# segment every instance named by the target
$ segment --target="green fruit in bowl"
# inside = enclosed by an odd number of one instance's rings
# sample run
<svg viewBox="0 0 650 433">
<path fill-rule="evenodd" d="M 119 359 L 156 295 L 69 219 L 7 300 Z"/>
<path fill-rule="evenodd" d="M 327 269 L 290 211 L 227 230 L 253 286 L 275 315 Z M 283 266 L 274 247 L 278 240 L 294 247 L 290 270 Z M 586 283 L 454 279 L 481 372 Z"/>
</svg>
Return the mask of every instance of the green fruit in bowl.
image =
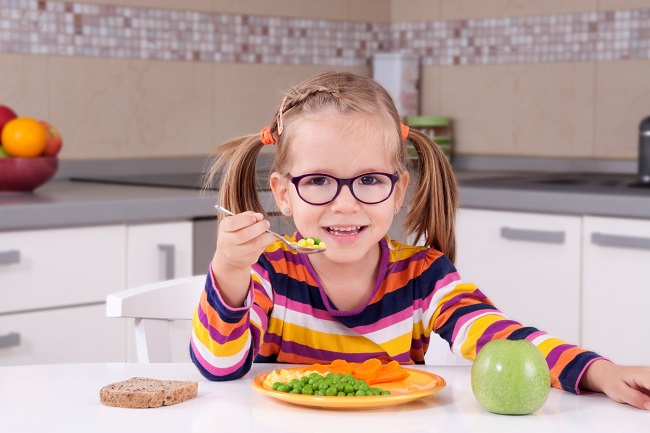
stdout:
<svg viewBox="0 0 650 433">
<path fill-rule="evenodd" d="M 540 351 L 531 343 L 525 340 L 504 340 L 493 340 L 482 347 L 476 358 L 471 369 L 471 380 L 473 393 L 478 402 L 488 411 L 499 414 L 517 415 L 530 414 L 542 407 L 548 397 L 551 382 L 549 369 L 546 361 Z"/>
</svg>

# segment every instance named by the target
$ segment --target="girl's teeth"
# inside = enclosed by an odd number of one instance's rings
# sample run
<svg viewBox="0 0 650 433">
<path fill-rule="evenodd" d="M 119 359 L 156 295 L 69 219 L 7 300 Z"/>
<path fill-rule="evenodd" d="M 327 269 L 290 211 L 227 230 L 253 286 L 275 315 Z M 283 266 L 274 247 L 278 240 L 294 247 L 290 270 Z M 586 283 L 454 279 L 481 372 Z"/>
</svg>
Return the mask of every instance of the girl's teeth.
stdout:
<svg viewBox="0 0 650 433">
<path fill-rule="evenodd" d="M 354 234 L 358 233 L 361 228 L 361 226 L 357 226 L 355 227 L 331 227 L 330 226 L 329 231 L 334 234 Z"/>
</svg>

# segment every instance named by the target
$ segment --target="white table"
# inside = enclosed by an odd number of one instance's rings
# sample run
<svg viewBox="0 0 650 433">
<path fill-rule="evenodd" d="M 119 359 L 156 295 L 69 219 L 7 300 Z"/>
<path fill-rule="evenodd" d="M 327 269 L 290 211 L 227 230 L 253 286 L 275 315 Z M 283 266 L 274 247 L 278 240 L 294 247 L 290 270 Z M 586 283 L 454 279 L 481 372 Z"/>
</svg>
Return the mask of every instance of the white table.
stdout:
<svg viewBox="0 0 650 433">
<path fill-rule="evenodd" d="M 544 407 L 529 416 L 505 416 L 488 413 L 478 405 L 472 394 L 470 380 L 470 366 L 432 366 L 422 367 L 445 378 L 447 385 L 442 391 L 412 403 L 396 407 L 368 410 L 340 411 L 300 407 L 281 402 L 252 390 L 251 381 L 258 374 L 285 366 L 274 364 L 256 364 L 244 379 L 226 382 L 210 382 L 202 378 L 192 364 L 55 364 L 51 365 L 0 367 L 0 430 L 4 433 L 43 432 L 125 432 L 265 432 L 326 433 L 350 431 L 403 432 L 515 432 L 519 433 L 552 432 L 650 432 L 650 413 L 613 402 L 602 395 L 577 396 L 553 389 Z M 152 409 L 127 409 L 107 407 L 100 404 L 98 394 L 103 385 L 140 375 L 160 379 L 190 380 L 199 381 L 199 397 L 177 405 Z"/>
</svg>

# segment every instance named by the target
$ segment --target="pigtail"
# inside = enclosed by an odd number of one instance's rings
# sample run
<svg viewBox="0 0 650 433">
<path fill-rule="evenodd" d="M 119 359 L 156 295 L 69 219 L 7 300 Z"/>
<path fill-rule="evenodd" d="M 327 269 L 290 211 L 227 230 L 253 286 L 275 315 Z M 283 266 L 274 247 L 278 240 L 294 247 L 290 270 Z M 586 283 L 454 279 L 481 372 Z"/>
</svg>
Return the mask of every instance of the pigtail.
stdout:
<svg viewBox="0 0 650 433">
<path fill-rule="evenodd" d="M 204 178 L 204 189 L 219 186 L 219 204 L 235 213 L 239 213 L 249 210 L 266 214 L 257 192 L 256 165 L 258 155 L 263 146 L 259 134 L 255 134 L 237 138 L 224 143 L 219 146 L 210 163 L 210 167 Z"/>
<path fill-rule="evenodd" d="M 413 192 L 409 210 L 404 224 L 409 234 L 415 235 L 416 240 L 424 241 L 425 245 L 443 252 L 453 262 L 455 258 L 455 224 L 458 205 L 458 197 L 454 175 L 451 165 L 442 151 L 427 136 L 416 130 L 410 129 L 408 139 L 413 145 L 418 154 L 417 165 L 417 183 Z"/>
</svg>

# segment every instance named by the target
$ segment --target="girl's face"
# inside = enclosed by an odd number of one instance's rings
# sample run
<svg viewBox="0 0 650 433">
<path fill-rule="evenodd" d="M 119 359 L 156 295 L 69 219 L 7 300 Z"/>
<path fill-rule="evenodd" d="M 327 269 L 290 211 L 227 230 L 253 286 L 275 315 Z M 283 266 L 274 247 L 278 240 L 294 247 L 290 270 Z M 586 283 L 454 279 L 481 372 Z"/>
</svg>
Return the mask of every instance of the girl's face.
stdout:
<svg viewBox="0 0 650 433">
<path fill-rule="evenodd" d="M 271 186 L 280 209 L 290 208 L 296 227 L 303 236 L 319 238 L 326 243 L 327 251 L 309 258 L 313 261 L 327 259 L 341 264 L 357 262 L 369 257 L 376 257 L 378 241 L 387 233 L 395 215 L 395 209 L 400 209 L 409 180 L 408 173 L 401 173 L 392 193 L 385 201 L 375 204 L 366 204 L 359 201 L 352 195 L 349 186 L 343 185 L 335 200 L 323 205 L 309 204 L 299 197 L 295 186 L 279 172 L 271 175 Z M 386 153 L 382 131 L 385 124 L 380 123 L 378 117 L 363 114 L 343 115 L 327 111 L 310 120 L 303 121 L 293 133 L 288 171 L 292 177 L 313 173 L 327 174 L 338 178 L 350 178 L 372 172 L 395 174 L 395 166 L 390 155 Z M 372 182 L 372 178 L 363 178 L 360 182 Z"/>
</svg>

